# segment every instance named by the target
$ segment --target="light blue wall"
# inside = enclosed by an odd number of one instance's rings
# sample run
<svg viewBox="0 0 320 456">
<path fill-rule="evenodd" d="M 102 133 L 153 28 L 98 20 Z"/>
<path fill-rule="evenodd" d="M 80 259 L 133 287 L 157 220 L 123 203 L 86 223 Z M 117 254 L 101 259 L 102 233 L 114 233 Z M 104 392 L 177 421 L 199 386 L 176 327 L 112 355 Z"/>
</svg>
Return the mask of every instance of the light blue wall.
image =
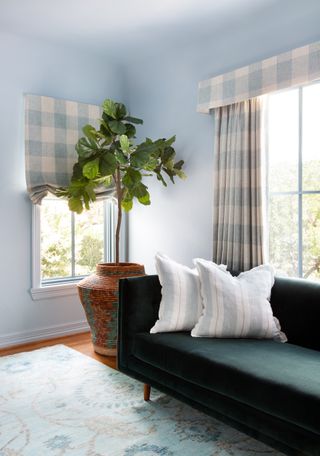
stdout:
<svg viewBox="0 0 320 456">
<path fill-rule="evenodd" d="M 130 64 L 127 81 L 131 113 L 146 120 L 140 135 L 167 137 L 177 133 L 176 149 L 179 157 L 185 159 L 188 179 L 166 189 L 160 187 L 157 181 L 150 184 L 152 207 L 135 207 L 130 218 L 130 260 L 145 263 L 147 272 L 154 272 L 153 259 L 154 253 L 159 250 L 186 264 L 192 265 L 192 258 L 201 256 L 210 259 L 212 255 L 212 171 L 213 144 L 213 121 L 212 116 L 196 113 L 197 93 L 197 85 L 199 81 L 320 39 L 320 2 L 312 0 L 303 1 L 289 0 L 282 0 L 261 11 L 253 14 L 216 32 L 210 29 L 210 22 L 196 34 L 193 30 L 179 38 L 179 46 L 169 45 L 159 46 L 145 44 L 143 56 L 140 52 Z"/>
<path fill-rule="evenodd" d="M 31 283 L 31 205 L 26 193 L 24 170 L 23 124 L 23 93 L 31 93 L 45 95 L 98 104 L 106 97 L 113 97 L 121 100 L 123 91 L 122 80 L 118 68 L 110 59 L 92 56 L 78 50 L 43 43 L 11 35 L 0 34 L 0 60 L 1 72 L 0 81 L 0 212 L 1 216 L 0 231 L 1 252 L 0 271 L 0 345 L 5 337 L 26 336 L 43 329 L 76 322 L 85 319 L 79 300 L 72 297 L 33 302 L 29 294 Z"/>
</svg>

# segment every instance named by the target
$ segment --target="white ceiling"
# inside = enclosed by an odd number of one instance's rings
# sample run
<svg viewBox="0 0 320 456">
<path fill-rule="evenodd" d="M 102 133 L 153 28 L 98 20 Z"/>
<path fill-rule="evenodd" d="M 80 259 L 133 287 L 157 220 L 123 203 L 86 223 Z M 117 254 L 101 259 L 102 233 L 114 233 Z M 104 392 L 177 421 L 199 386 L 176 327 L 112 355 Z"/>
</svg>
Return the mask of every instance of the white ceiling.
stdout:
<svg viewBox="0 0 320 456">
<path fill-rule="evenodd" d="M 115 52 L 115 49 L 121 50 L 124 46 L 131 46 L 135 43 L 155 39 L 166 39 L 183 34 L 188 34 L 189 30 L 201 32 L 202 27 L 218 28 L 233 20 L 274 2 L 278 0 L 0 0 L 0 31 L 14 33 L 59 43 L 79 46 L 99 52 Z"/>
</svg>

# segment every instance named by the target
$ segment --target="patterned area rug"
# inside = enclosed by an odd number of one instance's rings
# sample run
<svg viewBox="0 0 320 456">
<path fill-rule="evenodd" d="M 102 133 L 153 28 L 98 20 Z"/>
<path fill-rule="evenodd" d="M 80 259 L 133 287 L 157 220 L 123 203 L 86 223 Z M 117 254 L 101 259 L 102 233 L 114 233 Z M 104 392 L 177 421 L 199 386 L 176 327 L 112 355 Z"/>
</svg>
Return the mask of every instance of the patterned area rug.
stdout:
<svg viewBox="0 0 320 456">
<path fill-rule="evenodd" d="M 0 456 L 70 456 L 180 456 L 246 456 L 250 455 L 275 456 L 280 454 L 255 440 L 163 394 L 152 391 L 152 400 L 147 403 L 143 401 L 143 389 L 140 383 L 96 361 L 62 345 L 58 345 L 34 351 L 0 358 Z"/>
</svg>

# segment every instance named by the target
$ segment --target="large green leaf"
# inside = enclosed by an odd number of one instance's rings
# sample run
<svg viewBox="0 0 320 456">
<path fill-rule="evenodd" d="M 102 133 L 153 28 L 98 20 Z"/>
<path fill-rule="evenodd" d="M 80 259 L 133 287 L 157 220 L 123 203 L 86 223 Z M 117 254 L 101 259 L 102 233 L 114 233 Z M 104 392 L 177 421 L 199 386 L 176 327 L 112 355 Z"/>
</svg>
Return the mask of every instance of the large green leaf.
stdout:
<svg viewBox="0 0 320 456">
<path fill-rule="evenodd" d="M 93 179 L 98 176 L 99 170 L 99 158 L 95 159 L 86 163 L 83 167 L 83 175 L 89 179 Z"/>
<path fill-rule="evenodd" d="M 117 161 L 115 157 L 111 152 L 107 151 L 101 156 L 100 161 L 99 167 L 101 176 L 104 176 L 113 175 L 116 169 L 117 163 Z"/>
<path fill-rule="evenodd" d="M 125 124 L 126 130 L 125 134 L 126 134 L 128 138 L 133 138 L 135 136 L 136 132 L 136 128 L 132 124 L 128 123 L 129 124 Z"/>
<path fill-rule="evenodd" d="M 95 141 L 97 137 L 98 132 L 96 130 L 92 125 L 88 124 L 86 124 L 82 129 L 83 133 L 89 138 Z"/>
<path fill-rule="evenodd" d="M 123 119 L 126 120 L 128 122 L 136 124 L 143 124 L 143 120 L 141 119 L 130 116 L 128 116 Z"/>
<path fill-rule="evenodd" d="M 84 187 L 87 185 L 88 179 L 82 177 L 81 180 L 72 180 L 68 188 L 68 192 L 69 196 L 78 197 L 82 195 Z"/>
<path fill-rule="evenodd" d="M 95 144 L 93 144 L 85 137 L 81 137 L 75 147 L 76 150 L 80 158 L 89 158 L 94 155 L 97 151 Z"/>
<path fill-rule="evenodd" d="M 102 116 L 102 120 L 101 118 L 100 123 L 101 127 L 102 125 L 111 133 L 110 127 L 109 126 L 109 122 L 114 120 L 116 120 L 106 114 L 107 113 L 103 112 Z"/>
<path fill-rule="evenodd" d="M 120 138 L 120 142 L 121 148 L 124 153 L 129 154 L 130 152 L 130 142 L 127 136 L 125 135 L 121 135 Z"/>
<path fill-rule="evenodd" d="M 147 186 L 141 182 L 142 176 L 140 172 L 132 168 L 128 168 L 125 174 L 122 179 L 122 182 L 125 187 L 124 200 L 128 199 L 129 201 L 132 197 L 136 197 L 141 203 L 146 205 L 150 204 L 150 196 L 147 190 Z"/>
<path fill-rule="evenodd" d="M 172 145 L 175 141 L 176 140 L 176 136 L 175 135 L 170 138 L 165 140 L 165 144 L 167 147 Z"/>
<path fill-rule="evenodd" d="M 131 155 L 130 159 L 131 161 L 131 165 L 137 168 L 143 168 L 147 166 L 151 159 L 157 159 L 160 153 L 159 149 L 157 145 L 151 141 L 148 140 L 143 143 L 141 143 Z M 145 169 L 150 170 L 150 167 L 145 168 Z"/>
<path fill-rule="evenodd" d="M 121 103 L 115 103 L 116 109 L 115 113 L 116 115 L 116 119 L 119 120 L 120 120 L 124 119 L 127 113 L 125 105 Z"/>
<path fill-rule="evenodd" d="M 133 200 L 131 199 L 125 199 L 127 200 L 122 200 L 121 205 L 123 209 L 127 212 L 128 212 L 132 209 L 133 205 Z"/>
<path fill-rule="evenodd" d="M 180 170 L 181 170 L 184 164 L 184 160 L 180 160 L 174 164 L 174 168 Z"/>
<path fill-rule="evenodd" d="M 72 180 L 76 180 L 75 181 L 82 178 L 83 176 L 82 171 L 82 167 L 78 162 L 74 164 L 73 169 Z"/>
<path fill-rule="evenodd" d="M 96 195 L 94 191 L 94 190 L 97 185 L 93 182 L 89 182 L 85 187 L 85 192 L 86 192 L 88 196 L 91 201 L 95 201 L 96 199 Z"/>
<path fill-rule="evenodd" d="M 173 169 L 173 170 L 179 178 L 184 179 L 186 179 L 187 176 L 186 175 L 182 170 L 183 164 L 184 166 L 184 161 L 182 160 L 180 160 L 174 164 Z"/>
<path fill-rule="evenodd" d="M 133 152 L 130 157 L 130 162 L 132 166 L 136 168 L 143 169 L 144 167 L 148 162 L 150 158 L 150 154 L 148 151 L 139 149 Z"/>
<path fill-rule="evenodd" d="M 112 142 L 114 134 L 111 130 L 108 123 L 103 121 L 101 121 L 100 128 L 101 139 L 104 139 L 102 148 L 104 145 L 105 144 L 109 144 Z"/>
<path fill-rule="evenodd" d="M 174 165 L 174 160 L 172 159 L 168 160 L 167 160 L 165 164 L 164 163 L 163 167 L 172 171 L 173 171 Z"/>
<path fill-rule="evenodd" d="M 113 180 L 111 175 L 109 176 L 108 176 L 102 181 L 104 182 L 102 182 L 105 187 L 109 187 L 112 183 L 112 179 Z"/>
<path fill-rule="evenodd" d="M 116 149 L 114 152 L 115 157 L 119 164 L 120 163 L 122 165 L 126 165 L 128 161 L 128 159 L 124 153 L 120 150 Z"/>
<path fill-rule="evenodd" d="M 126 126 L 122 122 L 117 120 L 114 120 L 109 122 L 110 129 L 111 129 L 113 133 L 120 135 L 125 134 L 126 132 Z"/>
<path fill-rule="evenodd" d="M 146 197 L 148 195 L 147 186 L 146 186 L 141 182 L 138 183 L 132 187 L 131 188 L 130 190 L 133 195 L 134 196 L 139 199 L 142 198 Z"/>
<path fill-rule="evenodd" d="M 156 155 L 160 156 L 162 150 L 165 146 L 164 141 L 166 140 L 160 139 L 159 139 L 155 141 L 150 140 L 152 139 L 146 138 L 146 141 L 138 145 L 137 149 L 146 150 L 150 152 L 151 153 L 158 154 Z"/>
<path fill-rule="evenodd" d="M 79 214 L 82 213 L 83 209 L 83 205 L 81 199 L 76 197 L 71 197 L 68 201 L 68 205 L 70 210 Z"/>
<path fill-rule="evenodd" d="M 147 171 L 154 171 L 157 166 L 158 166 L 159 160 L 158 158 L 155 158 L 151 156 L 150 158 L 149 156 L 149 161 L 144 165 L 143 169 Z"/>
<path fill-rule="evenodd" d="M 103 140 L 100 145 L 101 148 L 103 149 L 110 145 L 112 142 L 113 138 L 111 137 L 105 137 L 104 135 Z"/>
<path fill-rule="evenodd" d="M 162 161 L 166 166 L 171 160 L 173 166 L 173 160 L 175 156 L 175 151 L 171 146 L 165 148 L 162 153 Z"/>
<path fill-rule="evenodd" d="M 105 99 L 102 105 L 103 110 L 106 114 L 114 119 L 116 119 L 116 103 L 113 101 L 109 99 Z"/>
<path fill-rule="evenodd" d="M 127 190 L 129 189 L 126 189 L 125 188 L 124 193 L 121 203 L 122 208 L 127 212 L 131 210 L 133 206 L 133 195 Z"/>
<path fill-rule="evenodd" d="M 139 197 L 138 200 L 141 204 L 146 205 L 150 205 L 151 203 L 150 199 L 150 195 L 149 192 L 146 192 L 144 196 Z"/>
<path fill-rule="evenodd" d="M 89 210 L 90 208 L 90 199 L 87 193 L 85 192 L 83 195 L 83 200 L 86 210 Z"/>
<path fill-rule="evenodd" d="M 142 178 L 142 176 L 140 172 L 130 167 L 128 167 L 122 179 L 122 182 L 124 186 L 131 190 L 134 187 L 141 182 Z"/>
</svg>

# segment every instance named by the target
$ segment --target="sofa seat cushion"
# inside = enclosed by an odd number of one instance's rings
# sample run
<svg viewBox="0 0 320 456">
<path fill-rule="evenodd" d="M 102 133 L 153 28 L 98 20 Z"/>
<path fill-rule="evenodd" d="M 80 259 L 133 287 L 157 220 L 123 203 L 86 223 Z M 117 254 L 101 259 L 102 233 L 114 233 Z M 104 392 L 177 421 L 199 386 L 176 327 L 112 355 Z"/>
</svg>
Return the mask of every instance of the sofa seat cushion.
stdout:
<svg viewBox="0 0 320 456">
<path fill-rule="evenodd" d="M 270 340 L 193 338 L 187 332 L 154 334 L 144 333 L 136 335 L 134 340 L 133 355 L 146 363 L 207 389 L 226 396 L 316 433 L 320 435 L 320 352 L 289 344 L 283 344 Z"/>
</svg>

